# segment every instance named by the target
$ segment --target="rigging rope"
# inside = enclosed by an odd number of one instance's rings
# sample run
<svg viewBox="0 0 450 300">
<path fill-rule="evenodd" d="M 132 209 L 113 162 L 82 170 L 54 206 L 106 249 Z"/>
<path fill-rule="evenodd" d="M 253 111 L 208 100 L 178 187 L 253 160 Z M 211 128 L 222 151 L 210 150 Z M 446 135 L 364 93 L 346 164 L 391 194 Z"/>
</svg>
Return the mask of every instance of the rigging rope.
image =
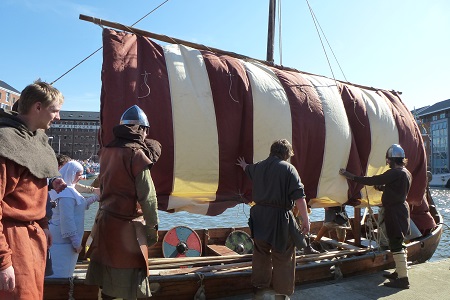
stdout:
<svg viewBox="0 0 450 300">
<path fill-rule="evenodd" d="M 336 81 L 336 79 L 326 50 L 320 33 L 319 28 L 323 35 L 340 69 L 346 81 L 348 82 L 348 81 L 342 69 L 336 56 L 335 56 L 331 46 L 328 41 L 313 10 L 308 0 L 306 0 L 309 9 L 318 35 L 325 55 L 332 74 L 334 80 Z"/>
<path fill-rule="evenodd" d="M 50 83 L 52 85 L 59 80 L 69 73 L 74 69 L 83 63 L 103 48 L 104 47 L 100 47 L 88 56 L 71 68 L 66 72 Z M 149 15 L 161 7 L 169 1 L 170 0 L 165 0 L 165 1 L 161 3 L 155 8 L 141 18 L 137 21 L 130 26 L 132 27 L 141 21 Z"/>
</svg>

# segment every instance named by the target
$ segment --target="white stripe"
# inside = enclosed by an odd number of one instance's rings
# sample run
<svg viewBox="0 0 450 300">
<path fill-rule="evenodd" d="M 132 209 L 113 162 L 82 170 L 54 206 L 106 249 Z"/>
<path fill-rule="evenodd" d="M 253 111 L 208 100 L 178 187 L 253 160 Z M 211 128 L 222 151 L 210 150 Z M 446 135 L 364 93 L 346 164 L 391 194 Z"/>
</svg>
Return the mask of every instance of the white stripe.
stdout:
<svg viewBox="0 0 450 300">
<path fill-rule="evenodd" d="M 347 164 L 350 152 L 352 137 L 346 112 L 339 92 L 334 81 L 323 77 L 308 75 L 301 75 L 311 82 L 315 89 L 321 101 L 325 122 L 325 140 L 323 161 L 322 168 L 317 190 L 317 197 L 321 200 L 332 200 L 344 204 L 347 200 L 348 185 L 344 177 L 338 174 L 340 168 L 345 168 Z"/>
<path fill-rule="evenodd" d="M 174 136 L 174 185 L 172 194 L 175 198 L 180 197 L 206 201 L 215 199 L 215 194 L 217 190 L 219 177 L 219 157 L 217 126 L 211 89 L 203 57 L 199 51 L 191 48 L 179 45 L 170 45 L 163 48 L 165 56 L 169 79 L 172 105 Z M 173 200 L 173 205 L 178 206 L 183 204 Z M 169 209 L 174 208 L 171 203 L 169 198 Z M 204 206 L 205 211 L 208 206 L 207 201 Z"/>
<path fill-rule="evenodd" d="M 254 163 L 267 158 L 270 152 L 270 147 L 275 140 L 286 139 L 292 144 L 292 124 L 290 108 L 287 96 L 279 80 L 273 71 L 268 67 L 256 62 L 243 62 L 250 81 L 253 100 L 253 129 Z"/>
<path fill-rule="evenodd" d="M 399 143 L 399 136 L 394 117 L 393 117 L 391 108 L 383 97 L 371 90 L 360 89 L 365 104 L 370 125 L 371 139 L 371 151 L 368 160 L 368 164 L 366 172 L 367 177 L 384 173 L 389 168 L 386 166 L 385 155 L 387 150 L 392 144 Z M 382 193 L 369 186 L 362 189 L 363 199 L 369 199 L 371 205 L 377 205 L 381 204 L 381 197 Z"/>
</svg>

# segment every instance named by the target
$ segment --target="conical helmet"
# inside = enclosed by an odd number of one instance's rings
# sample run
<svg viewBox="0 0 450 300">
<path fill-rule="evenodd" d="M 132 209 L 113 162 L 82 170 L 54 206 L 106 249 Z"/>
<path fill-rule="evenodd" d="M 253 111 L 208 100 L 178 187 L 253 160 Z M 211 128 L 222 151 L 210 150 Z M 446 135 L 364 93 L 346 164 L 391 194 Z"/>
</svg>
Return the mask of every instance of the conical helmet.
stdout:
<svg viewBox="0 0 450 300">
<path fill-rule="evenodd" d="M 400 145 L 396 144 L 393 144 L 393 145 L 389 147 L 386 153 L 386 158 L 405 158 L 405 153 L 403 149 Z"/>
<path fill-rule="evenodd" d="M 127 109 L 123 114 L 120 120 L 120 124 L 136 125 L 140 125 L 143 126 L 150 127 L 147 117 L 143 110 L 136 105 L 133 105 L 133 106 Z"/>
</svg>

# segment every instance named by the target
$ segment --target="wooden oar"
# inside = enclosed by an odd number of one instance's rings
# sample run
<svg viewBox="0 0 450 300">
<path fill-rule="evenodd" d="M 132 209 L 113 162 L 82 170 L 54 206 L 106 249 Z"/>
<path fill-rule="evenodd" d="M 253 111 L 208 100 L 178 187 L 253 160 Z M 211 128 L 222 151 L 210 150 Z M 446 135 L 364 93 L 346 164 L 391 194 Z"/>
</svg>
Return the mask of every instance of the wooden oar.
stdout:
<svg viewBox="0 0 450 300">
<path fill-rule="evenodd" d="M 216 256 L 198 257 L 161 258 L 157 258 L 149 259 L 149 263 L 150 269 L 162 269 L 177 268 L 187 266 L 201 267 L 206 265 L 231 264 L 250 261 L 252 258 L 252 254 L 246 254 L 244 255 Z M 300 255 L 296 256 L 297 262 L 307 261 L 311 261 L 346 255 L 363 253 L 369 250 L 362 248 L 358 248 L 353 250 L 339 250 L 325 253 L 311 254 Z M 87 269 L 89 263 L 81 263 L 76 265 L 76 269 Z"/>
<path fill-rule="evenodd" d="M 252 262 L 245 262 L 241 263 L 227 264 L 211 266 L 195 267 L 189 268 L 173 269 L 161 270 L 159 271 L 159 275 L 163 276 L 172 275 L 177 275 L 184 274 L 202 272 L 200 273 L 207 272 L 215 271 L 219 270 L 236 268 L 247 267 L 251 266 Z"/>
<path fill-rule="evenodd" d="M 314 261 L 326 259 L 348 255 L 362 254 L 372 250 L 368 249 L 360 249 L 358 250 L 344 250 L 333 252 L 322 253 L 319 255 L 315 255 L 315 257 L 301 257 L 301 256 L 297 258 L 297 263 Z"/>
<path fill-rule="evenodd" d="M 229 261 L 235 259 L 250 259 L 252 258 L 252 254 L 247 254 L 243 255 L 239 255 L 217 256 L 212 256 L 194 257 L 190 257 L 168 258 L 157 258 L 149 259 L 149 264 L 152 265 L 164 264 L 171 263 L 175 263 L 186 264 L 200 262 L 212 262 L 217 261 L 215 262 Z"/>
</svg>

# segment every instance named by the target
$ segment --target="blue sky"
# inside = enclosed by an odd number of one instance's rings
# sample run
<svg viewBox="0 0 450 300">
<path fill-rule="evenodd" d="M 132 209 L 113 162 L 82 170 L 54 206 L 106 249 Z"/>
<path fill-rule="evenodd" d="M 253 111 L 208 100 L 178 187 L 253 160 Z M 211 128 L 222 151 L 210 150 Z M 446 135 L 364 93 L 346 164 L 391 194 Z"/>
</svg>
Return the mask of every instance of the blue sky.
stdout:
<svg viewBox="0 0 450 300">
<path fill-rule="evenodd" d="M 450 98 L 450 0 L 374 0 L 370 1 L 352 0 L 308 0 L 349 82 L 402 92 L 402 98 L 409 109 L 425 106 Z M 165 0 L 132 0 L 128 1 L 108 0 L 87 1 L 63 0 L 2 0 L 0 4 L 2 36 L 2 44 L 0 48 L 0 79 L 20 91 L 28 84 L 39 78 L 48 82 L 54 81 L 101 46 L 101 27 L 78 19 L 83 14 L 130 26 Z M 266 53 L 268 0 L 170 0 L 135 26 L 144 30 L 167 35 L 264 60 Z M 306 0 L 281 0 L 282 64 L 300 70 L 329 77 L 332 75 L 311 17 Z M 64 110 L 81 110 L 100 111 L 100 100 L 102 52 L 100 51 L 54 84 L 65 96 Z M 332 69 L 336 79 L 345 80 L 329 51 Z M 276 43 L 275 63 L 280 64 L 279 43 Z"/>
</svg>

